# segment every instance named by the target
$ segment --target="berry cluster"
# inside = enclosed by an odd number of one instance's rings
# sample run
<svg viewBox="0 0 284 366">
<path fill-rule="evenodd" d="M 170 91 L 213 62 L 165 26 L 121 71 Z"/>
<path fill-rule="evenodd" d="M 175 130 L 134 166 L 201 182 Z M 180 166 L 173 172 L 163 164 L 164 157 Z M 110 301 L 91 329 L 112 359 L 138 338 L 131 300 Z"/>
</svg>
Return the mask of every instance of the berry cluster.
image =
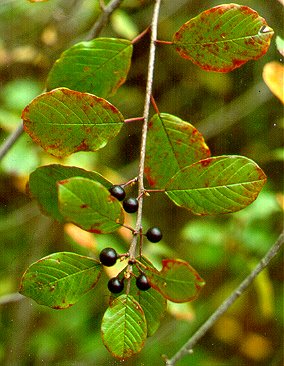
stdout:
<svg viewBox="0 0 284 366">
<path fill-rule="evenodd" d="M 139 204 L 137 198 L 130 197 L 125 199 L 126 193 L 122 185 L 114 185 L 109 188 L 110 194 L 114 197 L 120 201 L 123 201 L 122 205 L 125 211 L 129 213 L 135 213 L 138 209 Z M 116 251 L 112 248 L 106 248 L 101 251 L 99 258 L 102 264 L 109 267 L 114 265 L 119 257 Z M 112 277 L 108 282 L 108 288 L 110 292 L 116 294 L 122 292 L 124 288 L 124 278 L 120 279 L 119 277 Z M 161 230 L 157 227 L 152 227 L 147 230 L 145 235 L 150 242 L 155 243 L 159 242 L 162 238 L 162 234 Z M 140 275 L 136 277 L 136 285 L 139 290 L 144 291 L 150 290 L 151 286 L 145 274 L 140 270 Z M 129 265 L 135 265 L 136 260 L 129 260 Z"/>
<path fill-rule="evenodd" d="M 128 213 L 133 213 L 137 212 L 138 208 L 138 202 L 137 198 L 130 197 L 130 198 L 125 199 L 126 195 L 126 193 L 123 187 L 119 185 L 112 185 L 114 186 L 110 187 L 109 191 L 112 196 L 116 198 L 120 201 L 123 201 L 123 206 L 124 210 Z"/>
<path fill-rule="evenodd" d="M 100 262 L 105 266 L 109 267 L 113 266 L 116 262 L 118 258 L 118 255 L 114 248 L 105 248 L 100 252 L 99 259 L 100 257 Z M 116 294 L 122 292 L 124 288 L 124 278 L 121 279 L 117 277 L 112 277 L 108 282 L 108 288 L 111 293 L 115 293 Z M 136 279 L 136 284 L 137 288 L 143 291 L 146 291 L 151 288 L 151 286 L 145 274 L 141 273 Z M 135 264 L 135 262 L 131 261 L 131 264 Z"/>
</svg>

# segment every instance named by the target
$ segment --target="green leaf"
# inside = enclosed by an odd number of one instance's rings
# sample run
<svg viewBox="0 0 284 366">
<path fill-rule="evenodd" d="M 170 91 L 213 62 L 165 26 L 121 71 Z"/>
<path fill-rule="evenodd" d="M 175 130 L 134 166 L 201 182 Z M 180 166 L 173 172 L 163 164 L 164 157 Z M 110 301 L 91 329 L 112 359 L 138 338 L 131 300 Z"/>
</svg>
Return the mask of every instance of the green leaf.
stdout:
<svg viewBox="0 0 284 366">
<path fill-rule="evenodd" d="M 210 151 L 205 142 L 200 132 L 193 126 L 189 123 L 184 121 L 179 118 L 169 114 L 163 113 L 154 115 L 149 123 L 147 140 L 145 166 L 145 175 L 151 187 L 160 188 L 164 188 L 169 179 L 182 168 L 202 159 L 210 156 Z"/>
<path fill-rule="evenodd" d="M 250 159 L 240 156 L 220 156 L 202 160 L 190 166 L 183 169 L 174 176 L 166 186 L 166 193 L 173 202 L 177 205 L 188 209 L 193 213 L 199 215 L 207 215 L 227 213 L 238 211 L 246 207 L 255 200 L 266 181 L 266 177 L 264 173 L 258 165 Z"/>
<path fill-rule="evenodd" d="M 44 213 L 51 216 L 60 222 L 64 222 L 64 218 L 59 211 L 58 204 L 58 199 L 57 182 L 73 177 L 84 177 L 99 182 L 108 189 L 113 184 L 96 172 L 87 171 L 77 167 L 65 166 L 58 164 L 51 164 L 53 165 L 43 166 L 38 168 L 33 172 L 31 174 L 29 180 L 29 189 L 31 196 L 37 200 L 43 212 Z"/>
<path fill-rule="evenodd" d="M 98 281 L 102 271 L 102 266 L 97 260 L 87 257 L 78 255 L 74 253 L 62 252 L 49 255 L 32 264 L 26 271 L 23 276 L 19 292 L 25 296 L 29 297 L 36 301 L 37 303 L 57 309 L 62 309 L 70 307 L 80 299 L 83 295 L 94 287 Z"/>
<path fill-rule="evenodd" d="M 77 91 L 90 93 L 105 98 L 114 94 L 119 87 L 125 82 L 130 66 L 133 46 L 130 41 L 124 39 L 108 38 L 97 38 L 87 42 L 81 42 L 76 44 L 64 52 L 55 63 L 48 76 L 47 83 L 47 90 L 54 89 L 60 87 L 66 87 Z"/>
<path fill-rule="evenodd" d="M 173 44 L 177 52 L 184 58 L 189 59 L 203 69 L 210 71 L 224 72 L 228 72 L 240 66 L 250 60 L 259 58 L 265 54 L 269 47 L 271 39 L 274 33 L 263 18 L 259 16 L 257 12 L 245 6 L 234 4 L 225 4 L 214 7 L 203 12 L 183 25 L 174 35 L 173 40 Z"/>
<path fill-rule="evenodd" d="M 180 303 L 194 300 L 197 296 L 201 288 L 205 283 L 195 270 L 186 262 L 181 260 L 167 259 L 162 261 L 162 270 L 158 271 L 152 267 L 148 267 L 144 271 L 152 287 L 162 294 L 165 298 L 173 302 Z"/>
<path fill-rule="evenodd" d="M 134 298 L 138 302 L 142 308 L 144 312 L 147 324 L 147 337 L 152 336 L 156 332 L 160 325 L 161 319 L 166 311 L 167 303 L 166 299 L 157 291 L 152 288 L 146 291 L 142 291 L 137 288 L 136 283 L 136 277 L 131 277 L 130 293 Z M 145 257 L 141 257 L 138 261 L 149 267 L 154 268 L 153 264 Z M 133 272 L 137 277 L 140 273 L 134 265 Z"/>
<path fill-rule="evenodd" d="M 105 313 L 103 317 L 101 327 L 103 343 L 113 356 L 119 359 L 127 359 L 140 352 L 143 347 L 147 334 L 146 319 L 143 310 L 137 301 L 130 295 L 123 294 L 115 299 Z"/>
<path fill-rule="evenodd" d="M 65 220 L 73 223 L 85 230 L 96 233 L 109 233 L 118 229 L 124 223 L 124 212 L 120 203 L 117 199 L 112 196 L 109 192 L 101 183 L 93 181 L 89 179 L 80 177 L 74 177 L 59 182 L 57 183 L 58 187 L 58 194 L 59 210 L 65 219 Z"/>
<path fill-rule="evenodd" d="M 25 131 L 30 135 L 33 140 L 49 153 L 58 157 L 63 157 L 79 151 L 95 151 L 104 147 L 110 139 L 114 138 L 119 132 L 124 122 L 123 115 L 111 104 L 103 99 L 87 93 L 82 93 L 64 88 L 59 88 L 43 94 L 34 99 L 23 111 L 22 116 Z"/>
</svg>

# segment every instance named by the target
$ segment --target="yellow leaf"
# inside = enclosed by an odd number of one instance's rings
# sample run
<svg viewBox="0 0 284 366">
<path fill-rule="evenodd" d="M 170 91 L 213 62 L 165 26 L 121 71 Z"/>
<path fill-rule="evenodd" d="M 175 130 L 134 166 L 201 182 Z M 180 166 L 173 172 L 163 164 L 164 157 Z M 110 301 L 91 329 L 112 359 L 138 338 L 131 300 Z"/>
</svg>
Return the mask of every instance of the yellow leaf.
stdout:
<svg viewBox="0 0 284 366">
<path fill-rule="evenodd" d="M 258 361 L 262 361 L 269 357 L 272 353 L 273 351 L 273 347 L 271 341 L 267 338 L 259 334 L 250 332 L 252 333 L 248 333 L 246 337 L 243 341 L 241 345 L 241 352 L 247 357 L 253 360 Z"/>
<path fill-rule="evenodd" d="M 92 251 L 95 251 L 96 246 L 96 242 L 95 237 L 92 233 L 86 231 L 73 224 L 69 223 L 65 224 L 64 229 L 67 235 L 73 239 L 77 244 L 83 247 L 87 248 Z"/>
<path fill-rule="evenodd" d="M 263 73 L 263 78 L 266 84 L 274 95 L 278 97 L 284 105 L 284 89 L 283 85 L 284 79 L 284 66 L 279 63 L 279 62 L 274 61 L 269 63 L 268 63 L 264 66 Z"/>
</svg>

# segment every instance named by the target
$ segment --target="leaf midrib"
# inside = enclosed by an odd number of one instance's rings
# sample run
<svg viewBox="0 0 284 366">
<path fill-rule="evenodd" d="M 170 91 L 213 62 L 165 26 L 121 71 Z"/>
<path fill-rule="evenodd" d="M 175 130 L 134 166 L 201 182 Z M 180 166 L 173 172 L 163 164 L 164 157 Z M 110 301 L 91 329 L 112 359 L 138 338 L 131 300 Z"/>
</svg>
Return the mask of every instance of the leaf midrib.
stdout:
<svg viewBox="0 0 284 366">
<path fill-rule="evenodd" d="M 194 191 L 195 190 L 202 190 L 215 189 L 232 187 L 242 185 L 253 184 L 265 181 L 265 179 L 260 179 L 258 180 L 257 180 L 246 182 L 232 183 L 223 185 L 208 187 L 202 187 L 198 188 L 198 187 L 194 188 L 180 189 L 176 188 L 170 189 L 172 188 L 167 189 L 166 187 L 166 191 L 170 192 L 175 191 L 185 191 L 185 192 L 190 190 Z"/>
</svg>

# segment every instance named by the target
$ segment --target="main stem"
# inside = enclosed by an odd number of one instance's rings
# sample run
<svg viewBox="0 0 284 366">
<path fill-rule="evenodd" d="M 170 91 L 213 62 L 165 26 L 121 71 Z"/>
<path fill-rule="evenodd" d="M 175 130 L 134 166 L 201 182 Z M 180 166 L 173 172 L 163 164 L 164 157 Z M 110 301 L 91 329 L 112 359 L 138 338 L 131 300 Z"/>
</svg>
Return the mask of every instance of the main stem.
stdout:
<svg viewBox="0 0 284 366">
<path fill-rule="evenodd" d="M 145 97 L 143 118 L 144 118 L 142 129 L 142 137 L 140 153 L 140 157 L 138 177 L 138 189 L 139 205 L 137 215 L 137 219 L 135 229 L 135 233 L 132 240 L 129 251 L 130 258 L 135 258 L 138 238 L 142 225 L 143 200 L 145 191 L 144 186 L 144 173 L 145 157 L 148 125 L 152 91 L 154 71 L 156 46 L 155 43 L 157 36 L 158 21 L 160 8 L 161 0 L 156 0 L 155 2 L 152 20 L 151 25 L 151 39 L 149 55 L 148 72 L 147 78 L 146 93 Z"/>
<path fill-rule="evenodd" d="M 187 354 L 192 352 L 192 350 L 195 345 L 215 323 L 228 309 L 244 292 L 263 269 L 267 267 L 267 266 L 274 257 L 280 250 L 283 244 L 284 240 L 284 230 L 282 232 L 274 244 L 268 251 L 255 268 L 245 279 L 232 293 L 219 307 L 208 319 L 180 349 L 172 358 L 166 361 L 166 366 L 173 366 L 181 359 Z"/>
</svg>

